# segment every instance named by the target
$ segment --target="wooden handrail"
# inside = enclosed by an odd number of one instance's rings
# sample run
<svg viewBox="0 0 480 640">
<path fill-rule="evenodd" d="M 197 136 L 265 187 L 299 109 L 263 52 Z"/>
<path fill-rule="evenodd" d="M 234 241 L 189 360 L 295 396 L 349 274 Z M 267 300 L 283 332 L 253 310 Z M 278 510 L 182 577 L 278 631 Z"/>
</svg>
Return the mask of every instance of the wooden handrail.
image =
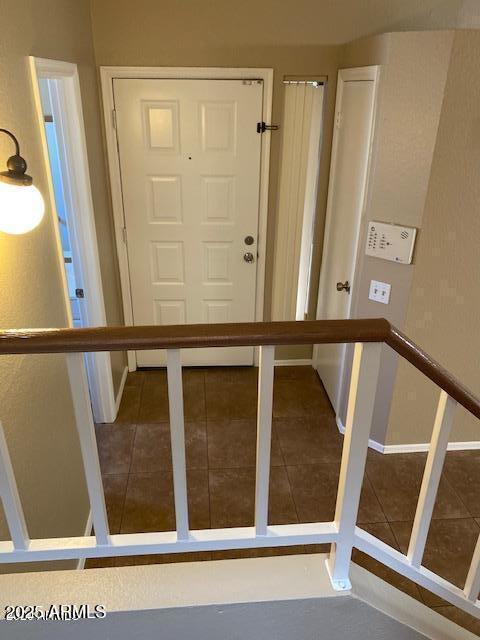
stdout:
<svg viewBox="0 0 480 640">
<path fill-rule="evenodd" d="M 29 329 L 0 331 L 0 355 L 139 350 L 156 349 L 313 344 L 369 342 L 384 342 L 446 392 L 473 415 L 480 419 L 480 400 L 457 379 L 385 319 L 332 320 L 222 324 L 206 324 L 163 326 L 110 327 L 75 329 Z"/>
<path fill-rule="evenodd" d="M 394 326 L 391 324 L 385 342 L 395 351 L 409 362 L 472 414 L 476 417 L 480 419 L 480 399 L 461 382 L 454 376 Z"/>
<path fill-rule="evenodd" d="M 153 326 L 106 327 L 75 329 L 25 329 L 0 332 L 0 354 L 55 353 L 104 351 L 146 350 L 151 349 L 217 347 L 306 344 L 354 342 L 384 342 L 390 327 L 389 323 L 381 318 L 371 320 L 345 320 L 292 322 L 274 322 Z"/>
</svg>

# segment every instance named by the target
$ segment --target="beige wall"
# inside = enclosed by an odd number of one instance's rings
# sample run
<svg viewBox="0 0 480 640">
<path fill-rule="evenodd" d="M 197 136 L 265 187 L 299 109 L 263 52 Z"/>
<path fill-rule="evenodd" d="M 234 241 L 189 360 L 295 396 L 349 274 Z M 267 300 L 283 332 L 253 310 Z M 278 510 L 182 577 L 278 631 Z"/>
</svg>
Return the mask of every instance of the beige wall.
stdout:
<svg viewBox="0 0 480 640">
<path fill-rule="evenodd" d="M 405 326 L 406 333 L 475 392 L 480 395 L 480 376 L 478 362 L 480 347 L 480 286 L 479 282 L 480 196 L 480 128 L 478 114 L 480 99 L 480 72 L 478 66 L 480 55 L 480 32 L 464 31 L 455 35 L 423 219 L 422 230 L 416 253 L 415 266 Z M 425 442 L 430 439 L 438 393 L 434 385 L 403 363 L 399 368 L 387 437 L 389 443 Z M 459 441 L 479 440 L 478 422 L 462 409 L 457 414 L 452 439 Z"/>
<path fill-rule="evenodd" d="M 86 25 L 82 36 L 88 44 L 88 58 L 79 63 L 79 68 L 88 157 L 90 166 L 90 176 L 101 273 L 107 324 L 111 326 L 124 325 L 119 272 L 115 241 L 105 149 L 103 141 L 99 91 L 93 49 L 92 33 Z M 126 355 L 122 352 L 111 352 L 112 370 L 115 394 L 119 389 L 126 364 Z M 81 0 L 80 5 L 89 4 Z"/>
<path fill-rule="evenodd" d="M 356 317 L 385 317 L 399 328 L 403 328 L 412 279 L 416 266 L 416 254 L 412 265 L 402 265 L 366 256 L 364 252 L 367 222 L 371 219 L 421 228 L 423 214 L 454 33 L 450 31 L 391 33 L 354 42 L 345 47 L 341 66 L 361 66 L 367 64 L 382 64 L 381 70 L 374 144 L 365 215 L 362 220 L 359 254 L 353 303 L 353 312 Z M 381 373 L 371 437 L 381 443 L 385 443 L 391 399 L 397 367 L 397 357 L 389 348 L 383 348 Z M 367 298 L 371 279 L 389 282 L 392 286 L 390 302 L 388 306 L 373 302 Z M 341 415 L 345 415 L 347 394 L 345 392 Z"/>
<path fill-rule="evenodd" d="M 5 429 L 31 535 L 37 537 L 81 535 L 84 531 L 89 509 L 64 359 L 60 356 L 0 357 L 0 417 Z M 98 102 L 88 2 L 77 0 L 23 0 L 19 2 L 0 0 L 1 31 L 0 48 L 0 126 L 10 129 L 19 137 L 22 151 L 29 164 L 29 170 L 43 194 L 47 195 L 46 169 L 43 164 L 40 140 L 33 101 L 27 55 L 32 55 L 71 61 L 79 65 L 88 147 L 92 168 L 92 182 L 100 237 L 110 235 L 106 220 L 108 208 L 103 173 L 103 154 L 99 134 Z M 42 225 L 30 233 L 19 237 L 0 234 L 0 327 L 5 328 L 65 326 L 66 318 L 53 226 L 54 222 L 49 203 Z M 0 162 L 4 163 L 13 150 L 6 136 L 0 136 Z M 0 539 L 8 538 L 3 520 L 0 524 Z M 106 286 L 106 294 L 112 307 L 113 292 Z M 109 285 L 111 272 L 105 267 L 105 284 Z M 106 262 L 115 265 L 111 254 Z M 105 250 L 108 254 L 108 238 Z"/>
<path fill-rule="evenodd" d="M 478 211 L 479 192 L 477 176 L 479 163 L 476 107 L 479 96 L 480 78 L 475 63 L 480 51 L 480 33 L 471 31 L 443 31 L 426 33 L 399 33 L 370 38 L 346 45 L 342 65 L 383 63 L 380 102 L 381 119 L 378 124 L 373 173 L 368 202 L 368 217 L 420 228 L 412 266 L 398 265 L 361 255 L 358 266 L 358 282 L 355 312 L 360 317 L 385 316 L 478 394 L 480 390 L 476 353 L 480 310 L 478 303 L 478 239 L 480 235 Z M 386 444 L 424 443 L 430 439 L 439 389 L 402 360 L 385 347 L 383 358 L 372 433 L 373 439 Z M 478 424 L 461 408 L 458 412 L 452 437 L 454 441 L 478 440 Z M 392 283 L 391 304 L 385 307 L 368 301 L 368 285 L 372 278 Z M 363 247 L 365 235 L 364 225 L 361 241 Z"/>
<path fill-rule="evenodd" d="M 49 0 L 43 3 L 22 1 L 14 8 L 2 0 L 1 5 L 2 35 L 2 44 L 7 55 L 2 57 L 6 68 L 14 50 L 17 56 L 16 63 L 7 71 L 11 79 L 18 75 L 18 67 L 22 68 L 21 81 L 24 92 L 29 92 L 28 104 L 29 118 L 33 131 L 34 124 L 30 116 L 31 101 L 27 60 L 28 55 L 71 61 L 78 63 L 81 87 L 87 147 L 90 165 L 90 174 L 103 287 L 107 321 L 109 325 L 123 324 L 123 316 L 110 201 L 106 171 L 106 162 L 101 132 L 101 120 L 90 16 L 88 0 L 60 3 Z M 118 389 L 126 362 L 125 354 L 117 352 L 112 354 L 112 368 L 115 389 Z M 5 103 L 12 105 L 15 94 L 5 88 Z M 16 38 L 14 47 L 7 46 L 15 33 Z M 24 127 L 18 127 L 18 135 L 22 137 Z M 5 104 L 0 107 L 0 114 L 5 117 L 2 113 L 6 108 Z M 63 21 L 67 22 L 66 28 L 62 28 Z M 38 134 L 34 140 L 38 145 Z M 80 14 L 81 20 L 75 21 Z"/>
<path fill-rule="evenodd" d="M 86 135 L 87 151 L 89 159 L 91 184 L 101 273 L 107 324 L 111 326 L 124 325 L 119 272 L 116 250 L 106 158 L 102 132 L 102 119 L 98 84 L 95 63 L 91 20 L 88 24 L 88 0 L 80 0 L 79 4 L 85 16 L 85 24 L 74 32 L 76 37 L 84 39 L 86 52 L 84 60 L 73 60 L 78 63 L 81 87 L 83 111 Z M 111 359 L 115 395 L 119 388 L 126 364 L 126 355 L 121 352 L 111 352 Z M 46 57 L 59 57 L 56 53 Z"/>
</svg>

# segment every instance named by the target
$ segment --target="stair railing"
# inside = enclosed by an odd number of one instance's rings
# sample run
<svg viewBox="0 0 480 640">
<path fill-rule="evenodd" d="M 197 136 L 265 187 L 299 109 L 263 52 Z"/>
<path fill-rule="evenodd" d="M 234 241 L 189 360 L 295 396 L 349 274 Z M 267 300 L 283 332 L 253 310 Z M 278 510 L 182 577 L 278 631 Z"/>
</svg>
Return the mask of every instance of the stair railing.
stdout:
<svg viewBox="0 0 480 640">
<path fill-rule="evenodd" d="M 66 353 L 76 421 L 91 508 L 95 535 L 65 538 L 30 539 L 5 437 L 0 423 L 0 492 L 11 540 L 0 542 L 0 562 L 6 563 L 130 555 L 153 554 L 332 543 L 327 565 L 335 590 L 350 589 L 349 572 L 353 547 L 357 548 L 449 602 L 480 618 L 480 536 L 476 546 L 464 588 L 457 587 L 423 566 L 422 561 L 456 406 L 460 405 L 480 419 L 480 401 L 465 386 L 386 320 L 363 320 L 292 322 L 72 329 L 31 329 L 0 332 L 0 355 L 17 354 Z M 176 531 L 110 535 L 83 354 L 88 352 L 137 350 L 166 348 Z M 268 513 L 274 360 L 274 346 L 281 345 L 355 343 L 335 516 L 332 522 L 268 525 Z M 181 348 L 259 346 L 255 520 L 253 527 L 191 530 L 189 524 L 182 381 Z M 386 344 L 407 360 L 440 388 L 440 396 L 407 555 L 394 549 L 356 525 L 379 372 L 382 343 Z"/>
</svg>

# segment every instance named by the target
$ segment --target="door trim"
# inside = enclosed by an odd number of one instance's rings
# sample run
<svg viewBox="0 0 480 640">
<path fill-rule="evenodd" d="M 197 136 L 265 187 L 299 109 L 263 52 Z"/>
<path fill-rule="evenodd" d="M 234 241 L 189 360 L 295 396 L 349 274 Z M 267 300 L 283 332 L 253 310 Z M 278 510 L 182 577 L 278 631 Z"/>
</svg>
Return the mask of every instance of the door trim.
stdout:
<svg viewBox="0 0 480 640">
<path fill-rule="evenodd" d="M 124 216 L 118 146 L 113 118 L 114 104 L 113 81 L 120 78 L 141 79 L 237 79 L 241 80 L 262 79 L 264 84 L 262 118 L 265 122 L 271 122 L 273 90 L 273 69 L 269 68 L 144 67 L 101 66 L 100 73 L 108 163 L 111 187 L 115 234 L 119 264 L 125 324 L 129 326 L 133 325 L 133 310 L 130 285 L 128 258 L 124 236 L 125 221 Z M 255 321 L 264 320 L 264 297 L 268 203 L 270 145 L 270 133 L 262 133 L 261 150 L 258 237 L 258 251 L 255 302 Z M 135 351 L 128 351 L 129 371 L 135 371 L 137 366 Z M 258 352 L 256 348 L 254 360 L 258 364 Z"/>
<path fill-rule="evenodd" d="M 361 224 L 365 214 L 368 199 L 371 164 L 375 139 L 375 125 L 376 121 L 379 90 L 380 65 L 372 65 L 363 67 L 340 69 L 338 73 L 336 101 L 334 115 L 335 121 L 342 103 L 344 84 L 349 81 L 374 81 L 374 87 L 372 113 L 371 134 L 368 149 L 366 149 L 367 163 L 367 168 L 364 188 L 362 196 L 362 206 L 359 214 L 355 255 L 353 262 L 354 266 L 353 273 L 351 295 L 349 296 L 348 317 L 351 317 L 352 305 L 354 294 L 353 284 L 356 280 L 358 267 L 360 232 Z M 332 202 L 335 174 L 332 170 L 336 165 L 339 139 L 334 133 L 332 146 L 330 167 L 323 249 L 318 295 L 316 318 L 319 319 L 325 293 L 326 277 L 323 265 L 329 250 L 330 229 L 333 224 L 333 206 Z M 343 379 L 345 360 L 345 351 L 341 362 L 340 376 L 341 381 L 338 389 L 337 406 L 340 406 L 340 401 L 345 392 L 345 383 Z M 318 369 L 318 345 L 314 345 L 312 361 L 314 368 Z"/>
<path fill-rule="evenodd" d="M 66 171 L 70 175 L 72 219 L 72 239 L 79 256 L 85 289 L 88 293 L 84 300 L 83 310 L 86 316 L 84 320 L 87 326 L 106 326 L 106 317 L 95 224 L 80 88 L 77 65 L 72 63 L 29 56 L 29 63 L 33 94 L 44 163 L 48 186 L 48 207 L 51 212 L 56 244 L 68 326 L 73 328 L 73 322 L 63 256 L 47 142 L 44 125 L 44 117 L 39 88 L 39 79 L 47 79 L 60 81 L 59 101 L 60 105 L 60 124 L 64 132 L 64 140 L 71 168 Z M 93 414 L 96 422 L 114 422 L 117 413 L 116 407 L 110 353 L 89 353 L 86 361 Z"/>
</svg>

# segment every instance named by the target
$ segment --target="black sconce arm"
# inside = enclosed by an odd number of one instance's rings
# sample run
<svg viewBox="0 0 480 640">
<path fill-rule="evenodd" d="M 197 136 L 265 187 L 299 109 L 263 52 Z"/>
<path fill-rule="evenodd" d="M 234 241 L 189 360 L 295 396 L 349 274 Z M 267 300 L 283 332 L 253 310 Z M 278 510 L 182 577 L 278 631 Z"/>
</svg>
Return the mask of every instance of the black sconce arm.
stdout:
<svg viewBox="0 0 480 640">
<path fill-rule="evenodd" d="M 23 157 L 20 154 L 20 147 L 17 138 L 7 129 L 0 128 L 0 133 L 3 133 L 10 137 L 15 145 L 15 155 L 11 156 L 7 161 L 7 171 L 0 172 L 0 181 L 11 184 L 27 186 L 32 185 L 32 177 L 26 174 L 27 164 Z"/>
<path fill-rule="evenodd" d="M 15 145 L 16 150 L 15 155 L 20 156 L 20 148 L 19 143 L 16 137 L 15 137 L 13 133 L 6 129 L 0 128 L 0 133 L 4 133 L 10 137 L 14 143 Z"/>
</svg>

